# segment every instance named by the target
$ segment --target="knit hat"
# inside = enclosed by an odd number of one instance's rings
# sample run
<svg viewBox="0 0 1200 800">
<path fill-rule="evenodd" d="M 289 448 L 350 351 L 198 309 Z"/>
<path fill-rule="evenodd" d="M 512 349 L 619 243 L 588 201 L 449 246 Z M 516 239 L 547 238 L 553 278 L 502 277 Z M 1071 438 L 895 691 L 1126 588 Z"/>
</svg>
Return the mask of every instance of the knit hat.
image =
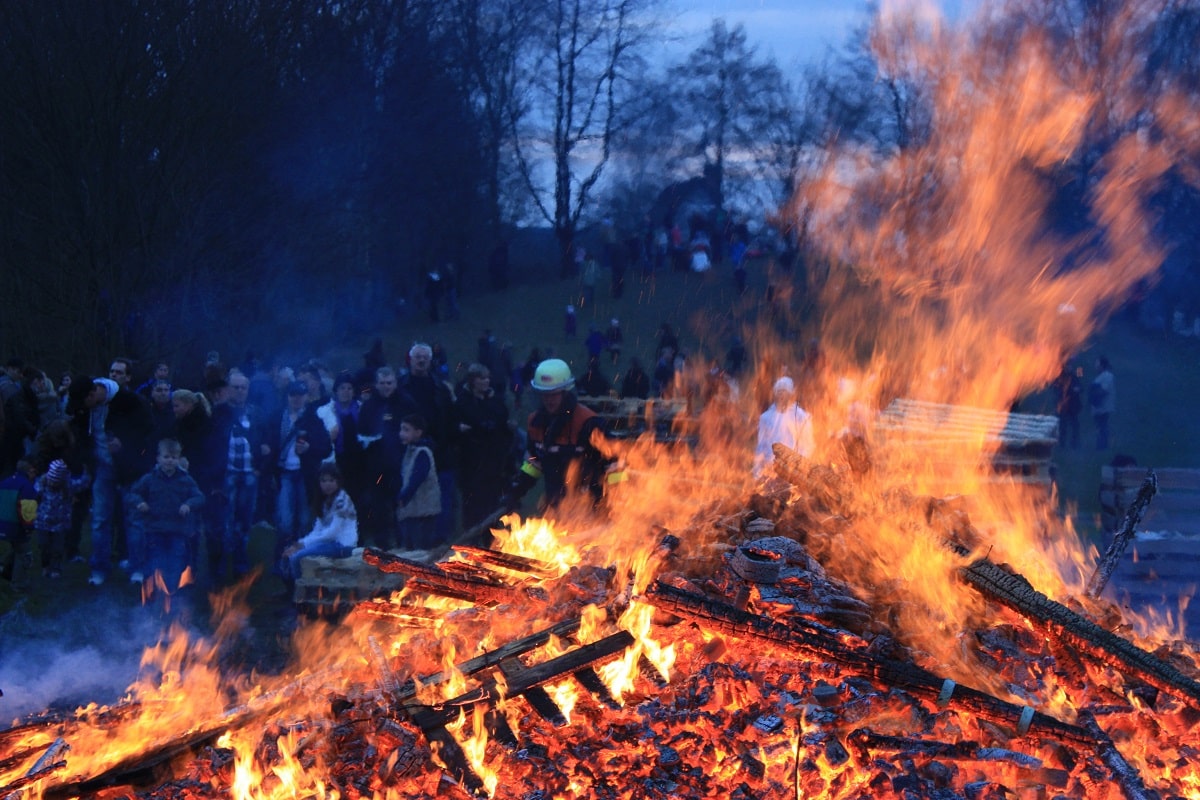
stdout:
<svg viewBox="0 0 1200 800">
<path fill-rule="evenodd" d="M 66 482 L 69 476 L 69 471 L 67 466 L 62 459 L 55 459 L 49 466 L 47 473 L 48 482 L 55 485 L 60 485 Z"/>
</svg>

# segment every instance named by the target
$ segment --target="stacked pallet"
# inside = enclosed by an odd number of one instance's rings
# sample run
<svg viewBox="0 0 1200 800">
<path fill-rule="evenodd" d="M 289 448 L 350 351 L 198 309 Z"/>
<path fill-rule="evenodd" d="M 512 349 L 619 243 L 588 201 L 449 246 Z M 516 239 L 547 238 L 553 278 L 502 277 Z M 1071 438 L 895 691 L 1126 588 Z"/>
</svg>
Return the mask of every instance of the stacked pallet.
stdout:
<svg viewBox="0 0 1200 800">
<path fill-rule="evenodd" d="M 345 610 L 360 600 L 387 595 L 402 588 L 404 583 L 404 576 L 384 573 L 363 561 L 363 548 L 356 548 L 349 557 L 337 559 L 326 557 L 309 557 L 301 560 L 301 576 L 296 580 L 293 601 L 299 606 L 309 611 L 319 613 L 336 613 L 340 610 Z"/>
<path fill-rule="evenodd" d="M 684 398 L 621 398 L 606 396 L 580 396 L 579 402 L 596 413 L 605 420 L 605 427 L 609 435 L 618 438 L 634 438 L 648 431 L 653 431 L 656 440 L 662 443 L 686 442 L 694 445 L 695 433 L 695 420 L 689 414 L 688 401 Z"/>
<path fill-rule="evenodd" d="M 992 452 L 990 460 L 994 473 L 1019 482 L 1049 484 L 1052 478 L 1052 455 L 1058 440 L 1058 420 L 1055 416 L 1000 412 L 987 409 L 903 399 L 894 400 L 878 417 L 876 431 L 884 438 L 902 438 L 907 446 L 930 450 L 934 458 L 945 458 L 948 453 Z"/>
</svg>

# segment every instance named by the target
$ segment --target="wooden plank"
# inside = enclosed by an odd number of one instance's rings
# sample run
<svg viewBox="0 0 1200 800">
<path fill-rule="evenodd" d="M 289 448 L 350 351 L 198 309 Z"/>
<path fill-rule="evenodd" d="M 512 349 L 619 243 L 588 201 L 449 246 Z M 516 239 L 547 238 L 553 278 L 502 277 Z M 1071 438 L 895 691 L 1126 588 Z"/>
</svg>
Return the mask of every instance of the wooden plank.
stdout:
<svg viewBox="0 0 1200 800">
<path fill-rule="evenodd" d="M 881 414 L 876 426 L 881 430 L 908 433 L 935 432 L 939 437 L 949 439 L 974 438 L 997 439 L 1007 443 L 1030 442 L 1057 442 L 1057 418 L 1052 416 L 1007 413 L 986 409 L 910 400 L 901 398 L 894 400 Z"/>
<path fill-rule="evenodd" d="M 453 721 L 457 716 L 478 704 L 494 707 L 499 698 L 521 696 L 531 689 L 614 656 L 634 643 L 634 637 L 626 631 L 619 631 L 596 642 L 578 647 L 552 659 L 529 667 L 514 667 L 502 688 L 496 680 L 487 681 L 477 688 L 432 707 L 412 707 L 414 722 L 424 729 L 436 728 Z"/>
<path fill-rule="evenodd" d="M 1154 468 L 1158 480 L 1160 493 L 1171 491 L 1194 492 L 1200 493 L 1200 468 Z M 1101 484 L 1116 488 L 1137 490 L 1145 479 L 1147 472 L 1152 468 L 1140 466 L 1119 467 L 1103 466 L 1101 470 Z"/>
</svg>

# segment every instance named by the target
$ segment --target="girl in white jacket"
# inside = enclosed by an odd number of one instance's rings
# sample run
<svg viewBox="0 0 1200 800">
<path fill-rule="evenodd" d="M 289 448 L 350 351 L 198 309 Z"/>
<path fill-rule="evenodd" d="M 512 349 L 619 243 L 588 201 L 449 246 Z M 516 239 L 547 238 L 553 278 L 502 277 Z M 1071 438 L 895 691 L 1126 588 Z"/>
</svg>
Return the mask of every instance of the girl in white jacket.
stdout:
<svg viewBox="0 0 1200 800">
<path fill-rule="evenodd" d="M 283 569 L 285 581 L 292 585 L 300 573 L 300 560 L 312 556 L 322 556 L 334 558 L 344 558 L 350 555 L 358 543 L 357 511 L 349 495 L 342 487 L 342 477 L 337 465 L 333 463 L 321 464 L 318 474 L 319 487 L 323 498 L 320 513 L 311 531 L 283 553 Z"/>
</svg>

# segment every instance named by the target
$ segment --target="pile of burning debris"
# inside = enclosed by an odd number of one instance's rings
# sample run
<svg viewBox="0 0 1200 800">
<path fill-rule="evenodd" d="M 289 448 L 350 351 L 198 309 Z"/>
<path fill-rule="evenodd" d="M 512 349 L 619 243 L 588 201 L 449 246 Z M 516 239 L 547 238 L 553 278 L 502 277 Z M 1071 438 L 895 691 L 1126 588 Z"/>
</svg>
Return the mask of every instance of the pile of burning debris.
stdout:
<svg viewBox="0 0 1200 800">
<path fill-rule="evenodd" d="M 356 605 L 333 631 L 317 624 L 300 632 L 300 649 L 326 655 L 295 676 L 254 686 L 188 686 L 184 666 L 160 667 L 160 684 L 185 689 L 176 695 L 138 696 L 112 707 L 83 709 L 69 718 L 35 718 L 0 734 L 0 796 L 192 798 L 356 797 L 661 798 L 901 797 L 905 798 L 1200 797 L 1200 687 L 1195 650 L 1180 642 L 1148 650 L 1119 634 L 1120 615 L 1095 600 L 1071 608 L 1040 593 L 1015 571 L 980 556 L 980 537 L 959 500 L 893 492 L 882 506 L 919 522 L 923 535 L 957 560 L 957 579 L 987 607 L 991 623 L 973 630 L 944 632 L 976 670 L 962 680 L 962 666 L 939 664 L 895 633 L 900 601 L 879 586 L 856 586 L 830 568 L 853 523 L 856 471 L 815 465 L 777 447 L 780 479 L 746 496 L 713 502 L 680 531 L 647 530 L 640 562 L 616 568 L 594 556 L 557 563 L 516 554 L 528 544 L 499 531 L 498 550 L 460 547 L 436 565 L 370 550 L 365 557 L 382 571 L 407 575 L 403 593 Z M 570 537 L 544 521 L 509 521 L 530 536 Z M 174 715 L 182 702 L 201 707 L 186 718 Z"/>
</svg>

